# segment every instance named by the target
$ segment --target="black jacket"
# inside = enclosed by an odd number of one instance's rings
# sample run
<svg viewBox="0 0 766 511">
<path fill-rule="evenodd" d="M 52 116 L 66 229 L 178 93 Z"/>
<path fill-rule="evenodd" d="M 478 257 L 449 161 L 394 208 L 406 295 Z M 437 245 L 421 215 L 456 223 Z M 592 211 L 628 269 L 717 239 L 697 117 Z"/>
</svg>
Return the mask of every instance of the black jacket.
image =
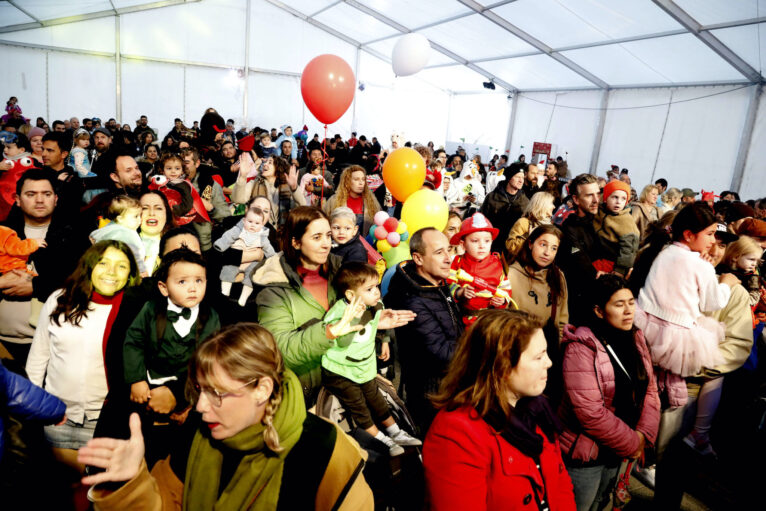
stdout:
<svg viewBox="0 0 766 511">
<path fill-rule="evenodd" d="M 88 238 L 72 224 L 77 223 L 71 218 L 67 218 L 57 206 L 45 238 L 48 247 L 42 247 L 35 251 L 29 258 L 29 262 L 33 264 L 38 276 L 32 278 L 33 292 L 33 297 L 44 303 L 52 292 L 62 287 L 66 277 L 73 273 L 80 258 L 90 245 Z M 3 224 L 16 232 L 20 239 L 26 239 L 24 228 L 24 215 L 18 207 L 14 206 Z"/>
<path fill-rule="evenodd" d="M 60 171 L 51 170 L 56 173 L 56 184 L 55 191 L 58 198 L 56 210 L 58 214 L 67 217 L 67 221 L 74 223 L 80 211 L 82 204 L 82 197 L 85 191 L 85 186 L 83 181 L 70 165 L 65 165 L 64 169 Z M 45 169 L 51 169 L 46 166 Z"/>
<path fill-rule="evenodd" d="M 431 388 L 442 377 L 455 351 L 458 340 L 463 331 L 463 327 L 458 306 L 451 296 L 446 283 L 439 286 L 433 285 L 417 273 L 415 262 L 406 261 L 399 264 L 389 284 L 388 292 L 383 301 L 388 309 L 411 310 L 417 314 L 415 320 L 404 326 L 396 329 L 396 335 L 402 369 L 402 376 L 406 383 L 409 392 L 419 389 L 431 391 L 437 389 Z"/>
<path fill-rule="evenodd" d="M 334 245 L 330 252 L 342 258 L 344 263 L 352 261 L 368 263 L 367 251 L 359 238 L 361 233 L 357 233 L 351 240 L 344 244 L 335 246 Z"/>
<path fill-rule="evenodd" d="M 481 211 L 499 232 L 492 245 L 491 250 L 502 254 L 506 253 L 505 242 L 512 226 L 522 215 L 529 201 L 522 189 L 513 196 L 507 192 L 504 183 L 502 183 L 486 196 L 482 206 Z"/>
<path fill-rule="evenodd" d="M 569 306 L 570 320 L 575 324 L 579 324 L 590 317 L 590 309 L 591 301 L 588 292 L 596 278 L 596 271 L 592 264 L 593 260 L 602 250 L 593 225 L 593 215 L 580 216 L 575 212 L 568 216 L 561 227 L 563 235 L 556 259 L 558 265 L 564 273 L 566 278 L 569 298 Z"/>
<path fill-rule="evenodd" d="M 530 184 L 525 181 L 522 187 L 522 191 L 527 198 L 531 199 L 534 194 L 541 190 L 541 189 L 536 183 Z"/>
</svg>

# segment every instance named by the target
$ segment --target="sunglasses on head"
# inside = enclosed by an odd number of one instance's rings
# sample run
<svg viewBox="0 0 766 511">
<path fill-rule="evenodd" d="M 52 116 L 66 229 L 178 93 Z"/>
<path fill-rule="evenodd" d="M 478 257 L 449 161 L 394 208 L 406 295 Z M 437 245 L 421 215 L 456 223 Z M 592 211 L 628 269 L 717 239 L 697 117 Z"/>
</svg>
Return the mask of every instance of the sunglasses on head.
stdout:
<svg viewBox="0 0 766 511">
<path fill-rule="evenodd" d="M 14 144 L 18 141 L 18 136 L 14 133 L 9 132 L 5 131 L 1 131 L 3 132 L 0 132 L 0 140 L 4 144 L 8 145 L 9 144 Z"/>
</svg>

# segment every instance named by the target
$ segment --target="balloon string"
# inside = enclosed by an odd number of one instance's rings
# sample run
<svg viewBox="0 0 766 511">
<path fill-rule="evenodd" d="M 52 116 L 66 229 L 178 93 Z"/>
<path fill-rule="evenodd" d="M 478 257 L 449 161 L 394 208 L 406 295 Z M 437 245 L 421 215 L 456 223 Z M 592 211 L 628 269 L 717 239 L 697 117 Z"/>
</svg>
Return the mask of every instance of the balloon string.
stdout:
<svg viewBox="0 0 766 511">
<path fill-rule="evenodd" d="M 324 128 L 324 136 L 322 146 L 322 154 L 323 152 L 322 159 L 322 185 L 320 193 L 320 210 L 323 206 L 323 194 L 325 186 L 325 163 L 327 159 L 326 145 L 327 139 L 327 126 L 325 123 Z"/>
</svg>

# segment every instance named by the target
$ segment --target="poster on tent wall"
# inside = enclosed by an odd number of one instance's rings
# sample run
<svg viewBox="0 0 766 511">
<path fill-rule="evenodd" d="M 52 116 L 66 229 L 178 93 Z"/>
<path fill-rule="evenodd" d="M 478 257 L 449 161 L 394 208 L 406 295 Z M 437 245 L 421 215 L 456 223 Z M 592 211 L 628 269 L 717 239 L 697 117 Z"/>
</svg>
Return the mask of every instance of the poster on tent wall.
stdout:
<svg viewBox="0 0 766 511">
<path fill-rule="evenodd" d="M 447 141 L 445 145 L 445 150 L 448 155 L 456 154 L 458 147 L 464 148 L 466 152 L 466 157 L 470 160 L 475 154 L 479 154 L 483 163 L 488 163 L 494 154 L 503 154 L 499 149 L 487 145 L 473 144 L 462 141 Z"/>
<path fill-rule="evenodd" d="M 549 143 L 534 142 L 533 146 L 531 163 L 536 164 L 544 168 L 547 164 L 548 159 L 550 159 L 552 153 L 553 145 Z"/>
</svg>

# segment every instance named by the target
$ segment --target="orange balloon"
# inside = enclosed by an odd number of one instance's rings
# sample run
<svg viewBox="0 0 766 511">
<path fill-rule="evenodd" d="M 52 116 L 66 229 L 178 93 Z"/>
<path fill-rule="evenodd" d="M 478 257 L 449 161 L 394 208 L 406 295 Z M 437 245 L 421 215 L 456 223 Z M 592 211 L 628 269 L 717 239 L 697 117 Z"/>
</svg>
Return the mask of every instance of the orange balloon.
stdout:
<svg viewBox="0 0 766 511">
<path fill-rule="evenodd" d="M 425 162 L 418 152 L 411 148 L 403 147 L 395 150 L 388 155 L 383 165 L 382 177 L 389 190 L 396 199 L 403 202 L 413 193 L 421 188 L 424 182 L 426 174 Z"/>
</svg>

